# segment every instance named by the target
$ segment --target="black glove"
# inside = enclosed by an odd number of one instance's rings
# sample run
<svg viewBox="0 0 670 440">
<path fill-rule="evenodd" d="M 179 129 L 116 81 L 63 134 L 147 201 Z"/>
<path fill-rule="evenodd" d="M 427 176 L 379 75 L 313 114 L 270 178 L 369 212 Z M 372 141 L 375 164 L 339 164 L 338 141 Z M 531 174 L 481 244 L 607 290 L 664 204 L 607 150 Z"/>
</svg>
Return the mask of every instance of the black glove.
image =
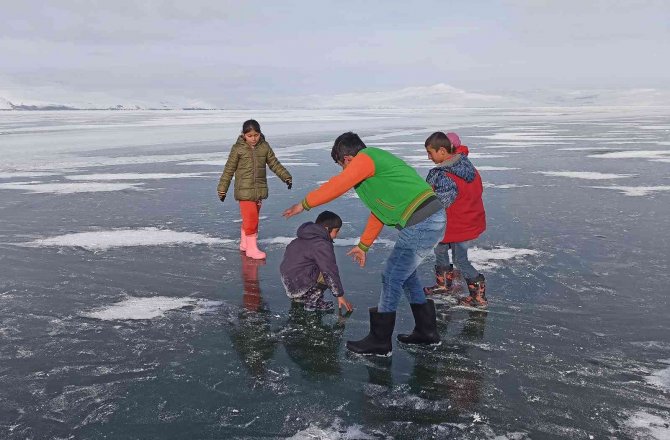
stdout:
<svg viewBox="0 0 670 440">
<path fill-rule="evenodd" d="M 288 189 L 291 190 L 292 188 L 292 181 L 290 178 L 286 183 Z"/>
<path fill-rule="evenodd" d="M 218 196 L 221 202 L 224 202 L 226 195 L 226 193 L 224 192 L 218 192 Z"/>
</svg>

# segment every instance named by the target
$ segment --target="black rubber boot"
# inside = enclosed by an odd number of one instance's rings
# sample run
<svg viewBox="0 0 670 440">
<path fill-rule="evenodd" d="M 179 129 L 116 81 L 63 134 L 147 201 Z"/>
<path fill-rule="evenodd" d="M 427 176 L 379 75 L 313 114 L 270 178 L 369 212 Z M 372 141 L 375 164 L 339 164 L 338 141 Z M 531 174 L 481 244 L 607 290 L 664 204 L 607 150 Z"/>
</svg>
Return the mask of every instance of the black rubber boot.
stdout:
<svg viewBox="0 0 670 440">
<path fill-rule="evenodd" d="M 399 334 L 397 337 L 398 341 L 408 344 L 439 345 L 442 341 L 437 330 L 435 305 L 433 301 L 429 299 L 425 304 L 410 304 L 415 322 L 415 328 L 411 334 Z"/>
<path fill-rule="evenodd" d="M 370 320 L 370 333 L 364 338 L 357 341 L 347 341 L 346 345 L 347 349 L 355 353 L 367 355 L 390 356 L 392 352 L 392 335 L 395 324 L 396 312 L 385 312 L 383 313 L 377 312 L 377 307 L 369 308 Z"/>
</svg>

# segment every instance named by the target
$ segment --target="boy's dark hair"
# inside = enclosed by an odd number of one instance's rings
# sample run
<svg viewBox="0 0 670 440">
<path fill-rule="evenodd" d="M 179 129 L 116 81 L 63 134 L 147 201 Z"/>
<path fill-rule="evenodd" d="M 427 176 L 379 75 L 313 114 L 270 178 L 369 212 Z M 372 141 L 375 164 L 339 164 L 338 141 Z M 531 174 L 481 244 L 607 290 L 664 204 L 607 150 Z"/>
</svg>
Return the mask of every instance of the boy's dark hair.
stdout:
<svg viewBox="0 0 670 440">
<path fill-rule="evenodd" d="M 441 132 L 435 132 L 426 139 L 425 144 L 425 148 L 430 148 L 435 151 L 439 151 L 440 148 L 445 148 L 448 153 L 454 153 L 454 149 L 449 139 L 445 133 Z"/>
<path fill-rule="evenodd" d="M 358 152 L 366 147 L 366 146 L 359 136 L 355 133 L 351 132 L 347 132 L 340 135 L 335 141 L 331 151 L 331 158 L 337 163 L 343 162 L 345 156 L 355 156 Z"/>
<path fill-rule="evenodd" d="M 261 130 L 260 125 L 256 120 L 251 119 L 244 122 L 242 128 L 242 133 L 246 134 L 247 133 L 253 130 L 261 134 L 262 134 Z"/>
<path fill-rule="evenodd" d="M 323 211 L 317 216 L 315 223 L 323 226 L 327 228 L 328 232 L 330 232 L 334 229 L 342 227 L 342 219 L 336 214 L 330 211 Z"/>
</svg>

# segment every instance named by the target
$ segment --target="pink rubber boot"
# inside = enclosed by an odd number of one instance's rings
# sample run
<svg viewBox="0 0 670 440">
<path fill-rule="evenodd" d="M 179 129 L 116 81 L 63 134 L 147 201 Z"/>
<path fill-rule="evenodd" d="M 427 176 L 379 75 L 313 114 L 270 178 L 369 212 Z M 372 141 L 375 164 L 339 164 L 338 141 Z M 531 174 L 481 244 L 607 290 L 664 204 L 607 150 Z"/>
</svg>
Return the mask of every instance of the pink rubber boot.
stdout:
<svg viewBox="0 0 670 440">
<path fill-rule="evenodd" d="M 239 247 L 240 251 L 245 252 L 247 248 L 247 237 L 245 233 L 243 228 L 241 228 L 241 236 L 240 243 Z"/>
<path fill-rule="evenodd" d="M 254 259 L 266 259 L 266 254 L 257 248 L 257 234 L 246 235 L 246 253 L 247 257 Z"/>
</svg>

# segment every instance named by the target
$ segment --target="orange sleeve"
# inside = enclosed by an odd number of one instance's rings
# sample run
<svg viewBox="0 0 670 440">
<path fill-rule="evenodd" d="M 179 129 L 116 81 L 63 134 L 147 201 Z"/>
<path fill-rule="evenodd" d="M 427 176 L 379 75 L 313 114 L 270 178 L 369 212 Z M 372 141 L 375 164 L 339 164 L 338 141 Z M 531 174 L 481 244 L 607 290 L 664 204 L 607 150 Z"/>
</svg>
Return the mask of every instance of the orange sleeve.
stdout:
<svg viewBox="0 0 670 440">
<path fill-rule="evenodd" d="M 373 213 L 370 213 L 367 223 L 359 242 L 358 247 L 364 251 L 367 252 L 383 228 L 384 225 L 382 221 L 377 218 Z"/>
<path fill-rule="evenodd" d="M 375 169 L 373 160 L 368 156 L 364 154 L 357 154 L 343 171 L 329 180 L 318 188 L 310 193 L 303 199 L 302 204 L 305 209 L 309 209 L 329 202 L 337 198 L 349 190 L 362 181 L 374 175 Z"/>
</svg>

